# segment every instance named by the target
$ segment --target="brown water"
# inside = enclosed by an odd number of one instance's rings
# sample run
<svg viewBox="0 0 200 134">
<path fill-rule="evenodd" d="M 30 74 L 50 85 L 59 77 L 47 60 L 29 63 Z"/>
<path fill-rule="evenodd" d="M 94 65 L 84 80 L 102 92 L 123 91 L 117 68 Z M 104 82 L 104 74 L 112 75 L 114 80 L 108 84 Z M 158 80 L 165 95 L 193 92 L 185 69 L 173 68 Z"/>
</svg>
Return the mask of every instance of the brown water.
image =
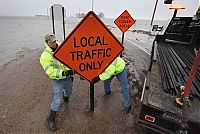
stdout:
<svg viewBox="0 0 200 134">
<path fill-rule="evenodd" d="M 15 60 L 20 57 L 25 56 L 24 53 L 28 53 L 29 51 L 44 47 L 43 42 L 44 36 L 49 33 L 52 33 L 52 21 L 50 18 L 28 17 L 8 17 L 0 16 L 0 27 L 1 31 L 0 38 L 0 51 L 1 55 L 0 60 L 0 66 L 4 65 L 11 61 Z M 150 21 L 146 20 L 137 20 L 135 24 L 125 33 L 125 38 L 129 38 L 130 39 L 141 46 L 148 49 L 149 52 L 152 44 L 148 44 L 149 40 L 149 36 L 148 35 L 131 32 L 131 30 L 144 30 L 149 31 L 149 27 Z M 65 23 L 66 32 L 66 36 L 71 32 L 81 19 L 79 18 L 66 18 Z M 102 21 L 107 25 L 112 26 L 111 28 L 111 32 L 113 32 L 116 37 L 120 38 L 122 35 L 121 31 L 118 29 L 114 23 L 115 19 L 111 18 L 106 18 Z M 55 23 L 56 35 L 58 39 L 62 41 L 63 39 L 63 35 L 62 22 L 56 21 Z M 166 21 L 155 21 L 156 24 L 162 25 L 166 23 Z"/>
</svg>

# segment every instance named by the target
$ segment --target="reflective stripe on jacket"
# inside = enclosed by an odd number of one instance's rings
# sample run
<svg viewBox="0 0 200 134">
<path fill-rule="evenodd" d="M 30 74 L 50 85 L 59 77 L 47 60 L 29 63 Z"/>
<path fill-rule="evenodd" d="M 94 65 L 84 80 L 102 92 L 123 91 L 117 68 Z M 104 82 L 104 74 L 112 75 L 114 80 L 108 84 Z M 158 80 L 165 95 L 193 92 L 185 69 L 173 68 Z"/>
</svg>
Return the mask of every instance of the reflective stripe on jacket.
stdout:
<svg viewBox="0 0 200 134">
<path fill-rule="evenodd" d="M 52 50 L 46 43 L 45 41 L 45 47 L 46 47 L 42 54 L 41 53 L 40 59 L 40 63 L 42 66 L 46 74 L 47 74 L 49 78 L 53 79 L 57 79 L 57 80 L 61 79 L 65 79 L 66 77 L 67 76 L 62 76 L 62 72 L 65 71 L 70 70 L 70 69 L 66 67 L 61 63 L 54 58 L 53 59 L 53 54 L 52 56 L 53 52 Z M 61 44 L 59 42 L 55 42 L 59 45 Z"/>
<path fill-rule="evenodd" d="M 105 68 L 107 69 L 101 74 L 99 76 L 101 80 L 106 80 L 110 78 L 111 76 L 116 75 L 122 72 L 125 67 L 125 62 L 122 58 L 118 57 L 107 67 L 109 68 Z"/>
</svg>

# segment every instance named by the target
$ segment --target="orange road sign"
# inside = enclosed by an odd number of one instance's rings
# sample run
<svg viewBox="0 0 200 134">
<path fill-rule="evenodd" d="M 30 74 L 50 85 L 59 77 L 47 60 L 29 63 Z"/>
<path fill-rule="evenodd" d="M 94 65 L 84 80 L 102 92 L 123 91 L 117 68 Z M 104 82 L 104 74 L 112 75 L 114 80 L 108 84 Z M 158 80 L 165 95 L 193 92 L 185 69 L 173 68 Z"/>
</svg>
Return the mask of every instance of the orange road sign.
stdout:
<svg viewBox="0 0 200 134">
<path fill-rule="evenodd" d="M 137 20 L 134 20 L 128 12 L 126 9 L 114 22 L 123 33 L 127 31 L 136 21 Z"/>
<path fill-rule="evenodd" d="M 112 62 L 124 49 L 124 48 L 118 40 L 109 30 L 106 26 L 98 17 L 93 11 L 90 11 L 81 21 L 74 29 L 69 35 L 62 43 L 59 47 L 54 53 L 53 56 L 58 60 L 68 67 L 72 69 L 78 73 L 80 75 L 86 79 L 91 82 L 93 78 L 97 77 L 100 74 L 109 66 Z"/>
</svg>

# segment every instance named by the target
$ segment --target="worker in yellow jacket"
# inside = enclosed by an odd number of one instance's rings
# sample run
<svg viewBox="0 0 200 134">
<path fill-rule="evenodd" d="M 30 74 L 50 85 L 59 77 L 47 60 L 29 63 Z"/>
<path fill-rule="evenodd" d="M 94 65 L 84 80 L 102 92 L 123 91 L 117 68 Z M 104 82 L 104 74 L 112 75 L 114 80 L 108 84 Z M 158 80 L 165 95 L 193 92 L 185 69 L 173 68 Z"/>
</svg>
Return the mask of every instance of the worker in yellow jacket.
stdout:
<svg viewBox="0 0 200 134">
<path fill-rule="evenodd" d="M 53 34 L 49 34 L 45 36 L 45 40 L 44 45 L 45 43 L 45 49 L 41 55 L 40 59 L 40 63 L 42 66 L 42 67 L 47 75 L 52 81 L 52 88 L 54 95 L 54 99 L 50 107 L 50 115 L 47 119 L 48 123 L 48 126 L 51 131 L 56 131 L 56 123 L 55 125 L 56 112 L 59 110 L 62 97 L 65 102 L 69 102 L 68 101 L 70 94 L 71 96 L 73 79 L 72 75 L 75 73 L 73 71 L 66 67 L 61 63 L 55 59 L 54 60 L 53 53 L 56 50 L 60 44 L 56 39 L 54 35 Z M 63 93 L 64 90 L 64 95 Z"/>
<path fill-rule="evenodd" d="M 126 113 L 129 113 L 131 109 L 130 93 L 129 90 L 128 86 L 127 77 L 126 71 L 127 71 L 125 67 L 125 62 L 122 58 L 118 57 L 108 66 L 104 72 L 97 77 L 92 80 L 93 83 L 95 83 L 99 81 L 100 80 L 102 80 L 104 84 L 104 91 L 106 95 L 110 95 L 111 93 L 110 85 L 113 78 L 116 76 L 119 82 L 120 82 L 120 86 L 122 91 L 124 103 L 124 105 Z"/>
</svg>

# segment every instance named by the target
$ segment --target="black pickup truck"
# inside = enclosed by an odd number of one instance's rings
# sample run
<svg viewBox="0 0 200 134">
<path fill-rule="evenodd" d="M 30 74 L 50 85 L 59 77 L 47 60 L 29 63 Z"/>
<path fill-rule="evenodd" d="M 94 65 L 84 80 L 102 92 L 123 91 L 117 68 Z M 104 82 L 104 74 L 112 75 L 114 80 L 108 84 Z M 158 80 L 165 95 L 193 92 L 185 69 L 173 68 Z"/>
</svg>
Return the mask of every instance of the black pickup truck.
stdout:
<svg viewBox="0 0 200 134">
<path fill-rule="evenodd" d="M 183 110 L 175 105 L 175 100 L 180 94 L 177 88 L 177 82 L 181 85 L 185 85 L 186 81 L 194 59 L 195 55 L 194 49 L 198 49 L 200 46 L 200 20 L 193 20 L 192 17 L 174 17 L 170 22 L 163 35 L 157 35 L 153 43 L 152 51 L 151 55 L 150 64 L 147 76 L 145 79 L 142 93 L 140 102 L 140 106 L 138 119 L 138 123 L 143 126 L 161 133 L 171 134 L 180 133 L 182 128 L 181 126 L 182 118 L 182 114 Z M 200 134 L 200 67 L 199 67 L 195 77 L 189 97 L 190 103 L 191 104 L 186 113 L 187 117 L 188 133 L 191 134 Z"/>
</svg>

